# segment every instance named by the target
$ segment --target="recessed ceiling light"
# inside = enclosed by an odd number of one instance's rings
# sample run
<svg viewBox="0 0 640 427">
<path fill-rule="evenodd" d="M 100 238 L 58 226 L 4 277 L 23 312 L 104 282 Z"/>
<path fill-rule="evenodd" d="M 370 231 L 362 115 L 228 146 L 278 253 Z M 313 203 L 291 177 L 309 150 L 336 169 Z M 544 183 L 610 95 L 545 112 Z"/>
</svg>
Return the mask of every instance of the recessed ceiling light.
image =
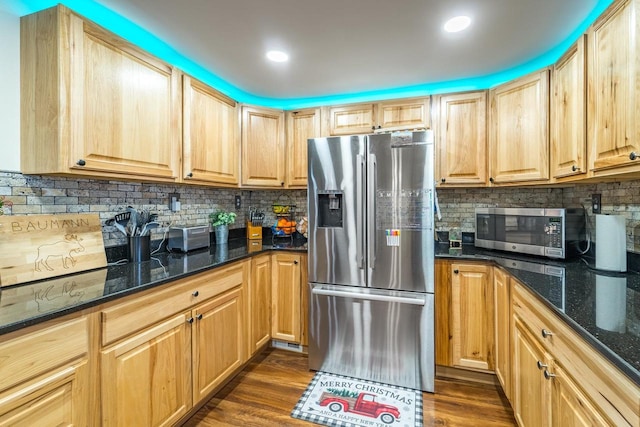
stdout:
<svg viewBox="0 0 640 427">
<path fill-rule="evenodd" d="M 457 32 L 461 31 L 465 29 L 470 25 L 471 21 L 470 17 L 466 16 L 458 16 L 450 19 L 444 24 L 444 30 L 448 32 Z"/>
<path fill-rule="evenodd" d="M 284 62 L 288 61 L 289 57 L 287 53 L 280 51 L 273 50 L 266 53 L 266 57 L 270 60 L 276 62 Z"/>
</svg>

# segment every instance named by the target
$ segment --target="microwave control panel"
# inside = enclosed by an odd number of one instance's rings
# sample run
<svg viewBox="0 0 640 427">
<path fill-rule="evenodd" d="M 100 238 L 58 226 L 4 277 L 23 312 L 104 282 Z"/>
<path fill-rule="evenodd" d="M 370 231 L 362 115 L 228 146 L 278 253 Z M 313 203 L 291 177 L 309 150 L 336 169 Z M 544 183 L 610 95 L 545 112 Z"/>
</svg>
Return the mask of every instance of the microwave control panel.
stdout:
<svg viewBox="0 0 640 427">
<path fill-rule="evenodd" d="M 545 232 L 549 238 L 549 247 L 556 248 L 562 248 L 563 244 L 563 240 L 562 219 L 561 217 L 548 217 L 548 221 L 545 227 Z"/>
</svg>

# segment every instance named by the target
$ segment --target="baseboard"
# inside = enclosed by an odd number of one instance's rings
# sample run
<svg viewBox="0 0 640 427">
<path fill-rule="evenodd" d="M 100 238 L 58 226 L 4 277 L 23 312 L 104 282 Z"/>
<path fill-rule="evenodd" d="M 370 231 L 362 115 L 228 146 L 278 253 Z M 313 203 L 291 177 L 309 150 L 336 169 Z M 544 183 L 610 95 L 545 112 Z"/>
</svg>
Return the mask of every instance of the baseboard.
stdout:
<svg viewBox="0 0 640 427">
<path fill-rule="evenodd" d="M 436 377 L 443 377 L 491 385 L 500 385 L 495 374 L 464 369 L 446 366 L 436 365 Z"/>
<path fill-rule="evenodd" d="M 285 350 L 304 354 L 308 354 L 308 347 L 300 344 L 293 343 L 276 340 L 272 340 L 271 345 L 273 348 Z"/>
</svg>

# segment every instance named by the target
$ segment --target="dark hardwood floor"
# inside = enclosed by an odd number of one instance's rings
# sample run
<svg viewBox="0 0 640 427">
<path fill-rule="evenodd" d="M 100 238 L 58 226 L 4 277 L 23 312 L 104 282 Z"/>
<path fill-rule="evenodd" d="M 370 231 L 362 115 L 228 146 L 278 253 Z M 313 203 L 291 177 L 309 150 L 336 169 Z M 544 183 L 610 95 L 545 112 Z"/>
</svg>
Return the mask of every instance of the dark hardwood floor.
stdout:
<svg viewBox="0 0 640 427">
<path fill-rule="evenodd" d="M 283 350 L 268 349 L 253 361 L 198 412 L 185 423 L 185 427 L 234 426 L 313 426 L 314 424 L 291 418 L 290 413 L 315 373 L 307 369 L 307 356 Z M 424 426 L 516 426 L 512 411 L 503 393 L 495 386 L 436 378 L 436 394 L 423 393 Z"/>
</svg>

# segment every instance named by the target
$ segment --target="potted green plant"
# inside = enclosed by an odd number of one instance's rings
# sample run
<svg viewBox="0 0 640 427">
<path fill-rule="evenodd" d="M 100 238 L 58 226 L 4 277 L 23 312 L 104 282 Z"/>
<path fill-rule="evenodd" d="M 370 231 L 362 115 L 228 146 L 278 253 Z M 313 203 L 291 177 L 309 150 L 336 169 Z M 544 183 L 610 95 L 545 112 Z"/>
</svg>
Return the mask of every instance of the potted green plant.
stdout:
<svg viewBox="0 0 640 427">
<path fill-rule="evenodd" d="M 234 223 L 237 215 L 234 212 L 218 211 L 210 214 L 209 217 L 211 226 L 214 228 L 216 236 L 216 244 L 223 244 L 227 243 L 228 239 L 228 226 Z"/>
<path fill-rule="evenodd" d="M 4 206 L 6 206 L 10 207 L 14 204 L 10 201 L 5 199 L 5 196 L 0 196 L 0 215 L 3 215 L 4 213 Z"/>
</svg>

